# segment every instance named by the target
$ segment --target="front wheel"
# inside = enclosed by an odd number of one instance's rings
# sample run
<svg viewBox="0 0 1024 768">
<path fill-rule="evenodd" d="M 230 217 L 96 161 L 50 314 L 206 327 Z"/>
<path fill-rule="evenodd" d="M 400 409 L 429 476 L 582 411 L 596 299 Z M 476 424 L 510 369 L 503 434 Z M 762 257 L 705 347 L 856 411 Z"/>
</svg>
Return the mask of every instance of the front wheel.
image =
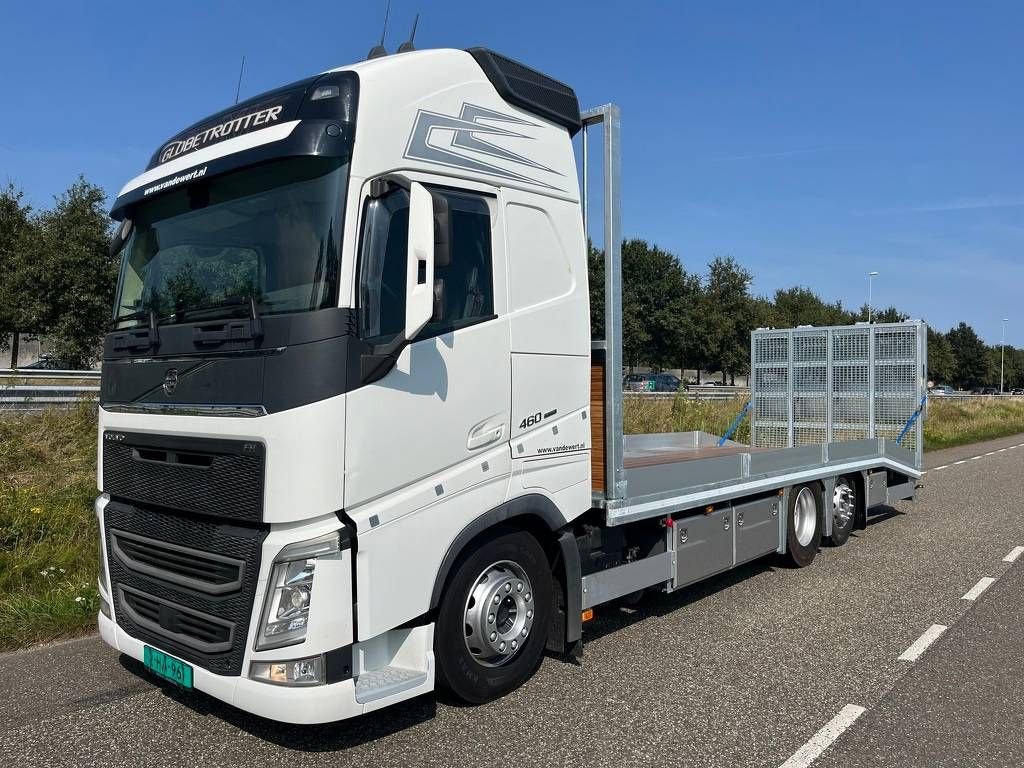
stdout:
<svg viewBox="0 0 1024 768">
<path fill-rule="evenodd" d="M 819 548 L 821 537 L 821 492 L 816 486 L 806 485 L 793 488 L 790 492 L 787 519 L 787 553 L 790 561 L 797 567 L 806 567 L 812 563 Z"/>
<path fill-rule="evenodd" d="M 544 650 L 552 605 L 552 576 L 544 550 L 532 535 L 520 531 L 502 534 L 464 555 L 449 581 L 440 605 L 435 632 L 435 653 L 438 683 L 463 701 L 478 705 L 499 698 L 523 684 L 537 668 Z"/>
</svg>

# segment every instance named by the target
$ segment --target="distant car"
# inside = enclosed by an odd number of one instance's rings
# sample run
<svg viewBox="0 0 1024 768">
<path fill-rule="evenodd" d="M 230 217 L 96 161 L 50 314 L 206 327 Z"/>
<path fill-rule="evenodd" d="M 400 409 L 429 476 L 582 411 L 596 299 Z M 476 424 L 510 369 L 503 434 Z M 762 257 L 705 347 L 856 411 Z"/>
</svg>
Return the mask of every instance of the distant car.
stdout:
<svg viewBox="0 0 1024 768">
<path fill-rule="evenodd" d="M 943 397 L 944 396 L 950 396 L 954 394 L 954 389 L 948 385 L 936 385 L 929 390 L 929 394 L 933 396 Z"/>
<path fill-rule="evenodd" d="M 38 360 L 30 364 L 21 367 L 22 369 L 43 370 L 72 370 L 71 366 L 61 360 L 53 358 L 45 354 Z"/>
<path fill-rule="evenodd" d="M 1014 396 L 1024 396 L 1024 388 L 1014 388 L 1008 393 Z"/>
<path fill-rule="evenodd" d="M 999 391 L 994 387 L 978 387 L 971 391 L 973 394 L 984 395 L 998 395 Z"/>
<path fill-rule="evenodd" d="M 682 382 L 679 378 L 671 374 L 657 373 L 648 374 L 631 374 L 626 376 L 624 382 L 624 391 L 665 392 L 678 392 Z"/>
</svg>

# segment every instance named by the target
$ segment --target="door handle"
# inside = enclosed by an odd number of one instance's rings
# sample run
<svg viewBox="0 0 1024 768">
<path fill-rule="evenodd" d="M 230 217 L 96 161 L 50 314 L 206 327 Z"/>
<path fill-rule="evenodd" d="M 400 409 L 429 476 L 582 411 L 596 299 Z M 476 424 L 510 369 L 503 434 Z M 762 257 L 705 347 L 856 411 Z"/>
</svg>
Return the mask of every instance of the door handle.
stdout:
<svg viewBox="0 0 1024 768">
<path fill-rule="evenodd" d="M 488 421 L 477 425 L 470 430 L 467 442 L 467 450 L 474 450 L 496 442 L 502 438 L 504 430 L 504 422 Z"/>
</svg>

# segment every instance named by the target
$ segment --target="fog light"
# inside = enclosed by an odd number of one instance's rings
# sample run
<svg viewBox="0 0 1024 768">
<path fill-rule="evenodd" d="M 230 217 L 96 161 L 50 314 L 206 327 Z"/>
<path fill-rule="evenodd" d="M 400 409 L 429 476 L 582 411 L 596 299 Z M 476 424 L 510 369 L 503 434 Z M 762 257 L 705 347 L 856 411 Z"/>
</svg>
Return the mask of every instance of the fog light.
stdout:
<svg viewBox="0 0 1024 768">
<path fill-rule="evenodd" d="M 107 619 L 112 620 L 112 614 L 111 609 L 109 604 L 104 597 L 100 593 L 100 613 L 106 617 Z"/>
<path fill-rule="evenodd" d="M 294 660 L 275 662 L 252 662 L 250 666 L 250 678 L 259 681 L 273 684 L 294 686 L 315 685 L 324 683 L 322 655 Z"/>
</svg>

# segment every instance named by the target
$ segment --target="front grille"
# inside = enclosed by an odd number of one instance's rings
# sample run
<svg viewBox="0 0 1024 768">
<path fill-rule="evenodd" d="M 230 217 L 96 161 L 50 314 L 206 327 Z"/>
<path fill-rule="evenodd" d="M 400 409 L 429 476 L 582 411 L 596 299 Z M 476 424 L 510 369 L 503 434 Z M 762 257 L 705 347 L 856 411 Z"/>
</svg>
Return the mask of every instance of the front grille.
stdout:
<svg viewBox="0 0 1024 768">
<path fill-rule="evenodd" d="M 103 434 L 102 489 L 112 496 L 141 504 L 254 522 L 262 521 L 265 453 L 262 442 L 200 438 L 106 430 Z"/>
<path fill-rule="evenodd" d="M 111 530 L 111 551 L 127 569 L 209 594 L 227 594 L 240 588 L 245 568 L 243 561 L 167 542 L 160 541 L 121 530 Z"/>
<path fill-rule="evenodd" d="M 256 590 L 263 542 L 269 531 L 269 526 L 246 525 L 179 512 L 170 512 L 111 500 L 103 511 L 110 577 L 114 590 L 117 623 L 130 635 L 220 675 L 240 675 Z M 194 560 L 186 564 L 176 557 L 184 551 L 197 553 Z M 209 589 L 237 583 L 231 591 L 213 594 Z M 233 580 L 230 562 L 238 565 L 237 578 Z M 185 569 L 182 565 L 194 565 L 202 574 Z"/>
<path fill-rule="evenodd" d="M 156 598 L 152 595 L 118 584 L 118 596 L 121 609 L 136 624 L 156 634 L 173 639 L 177 643 L 205 654 L 222 653 L 231 650 L 234 626 L 230 623 L 208 615 L 193 611 L 168 601 Z"/>
</svg>

